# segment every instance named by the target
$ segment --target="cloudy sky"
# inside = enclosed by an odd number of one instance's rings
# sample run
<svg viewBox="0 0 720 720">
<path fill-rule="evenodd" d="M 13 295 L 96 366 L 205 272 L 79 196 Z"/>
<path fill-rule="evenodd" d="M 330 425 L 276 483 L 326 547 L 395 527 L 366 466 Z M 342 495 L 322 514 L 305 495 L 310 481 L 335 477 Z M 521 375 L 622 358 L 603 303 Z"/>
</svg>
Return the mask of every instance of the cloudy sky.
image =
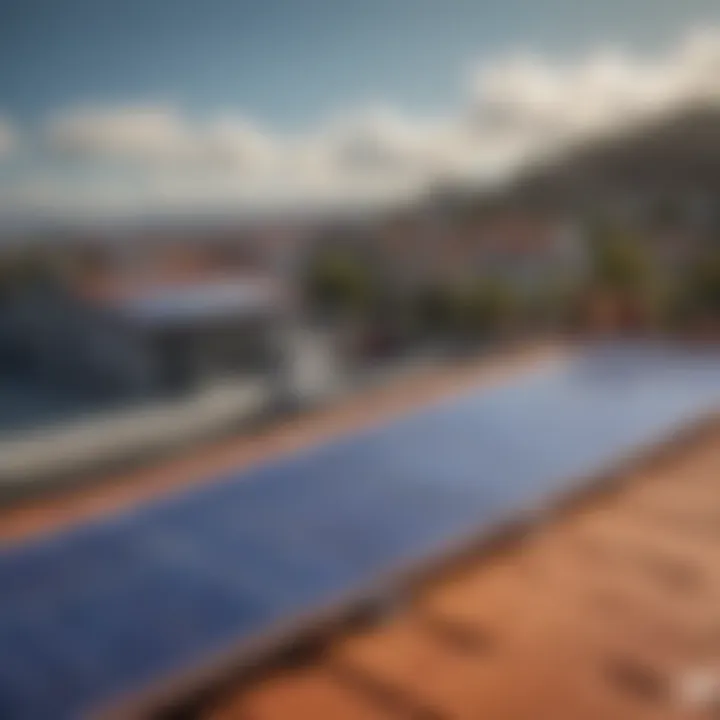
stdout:
<svg viewBox="0 0 720 720">
<path fill-rule="evenodd" d="M 49 0 L 0 0 L 0 222 L 26 218 L 112 218 L 159 212 L 164 214 L 380 202 L 410 194 L 435 177 L 497 181 L 528 161 L 587 136 L 607 132 L 718 93 L 720 72 L 720 2 L 716 0 L 502 0 Z"/>
</svg>

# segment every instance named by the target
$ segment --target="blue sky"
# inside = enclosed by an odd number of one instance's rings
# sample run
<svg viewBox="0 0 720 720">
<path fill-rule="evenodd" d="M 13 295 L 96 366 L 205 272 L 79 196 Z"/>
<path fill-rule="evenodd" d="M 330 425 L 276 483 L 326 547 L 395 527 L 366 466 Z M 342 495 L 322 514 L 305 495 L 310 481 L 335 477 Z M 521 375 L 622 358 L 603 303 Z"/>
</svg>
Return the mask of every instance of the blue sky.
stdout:
<svg viewBox="0 0 720 720">
<path fill-rule="evenodd" d="M 266 123 L 284 127 L 310 123 L 331 112 L 370 101 L 391 101 L 413 111 L 437 112 L 458 101 L 458 75 L 466 65 L 517 47 L 571 57 L 603 42 L 621 43 L 644 51 L 662 47 L 688 26 L 720 20 L 720 3 L 715 0 L 606 0 L 600 3 L 575 0 L 8 0 L 0 3 L 0 110 L 23 122 L 32 121 L 47 112 L 73 104 L 166 100 L 199 114 L 236 107 Z"/>
<path fill-rule="evenodd" d="M 47 208 L 139 207 L 163 200 L 235 204 L 239 196 L 257 198 L 283 195 L 300 176 L 316 197 L 346 181 L 328 171 L 329 144 L 346 169 L 361 166 L 365 190 L 386 192 L 366 170 L 374 162 L 387 180 L 389 165 L 418 181 L 453 155 L 453 172 L 461 155 L 496 168 L 523 154 L 539 136 L 529 125 L 559 121 L 573 114 L 571 125 L 591 124 L 612 105 L 652 84 L 659 94 L 678 101 L 689 81 L 679 70 L 690 66 L 693 83 L 720 54 L 720 32 L 698 49 L 686 40 L 692 28 L 720 27 L 720 2 L 713 0 L 350 0 L 0 0 L 0 209 L 44 212 Z M 499 137 L 485 127 L 476 146 L 467 140 L 469 116 L 488 116 L 487 110 L 512 114 L 516 135 Z M 208 155 L 224 158 L 222 171 L 208 169 Z M 587 104 L 589 119 L 575 118 L 580 104 Z M 280 167 L 277 156 L 293 157 L 292 167 Z M 623 49 L 623 59 L 612 58 L 613 48 Z M 238 160 L 231 173 L 226 158 Z M 595 89 L 580 101 L 586 85 Z"/>
</svg>

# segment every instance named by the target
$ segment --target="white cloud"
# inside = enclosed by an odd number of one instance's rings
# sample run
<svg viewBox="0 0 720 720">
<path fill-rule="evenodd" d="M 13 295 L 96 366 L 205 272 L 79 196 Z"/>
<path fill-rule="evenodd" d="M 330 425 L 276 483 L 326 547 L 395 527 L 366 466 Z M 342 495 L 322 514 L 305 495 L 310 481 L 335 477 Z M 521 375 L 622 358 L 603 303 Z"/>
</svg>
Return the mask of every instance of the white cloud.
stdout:
<svg viewBox="0 0 720 720">
<path fill-rule="evenodd" d="M 247 120 L 234 118 L 224 118 L 213 123 L 196 133 L 195 142 L 201 155 L 221 163 L 235 164 L 250 169 L 266 169 L 276 162 L 279 151 L 276 141 Z"/>
<path fill-rule="evenodd" d="M 61 177 L 36 178 L 14 189 L 17 203 L 25 197 L 31 207 L 67 208 L 70 213 L 88 205 L 93 212 L 116 210 L 235 207 L 295 203 L 375 202 L 412 194 L 439 176 L 483 179 L 504 178 L 531 160 L 598 133 L 606 133 L 700 100 L 720 99 L 720 29 L 692 32 L 657 57 L 638 57 L 615 47 L 600 48 L 575 61 L 525 53 L 511 54 L 477 66 L 460 110 L 443 118 L 415 117 L 390 105 L 360 109 L 326 121 L 307 133 L 288 137 L 254 123 L 241 114 L 198 120 L 169 105 L 73 108 L 48 119 L 44 131 L 49 165 L 55 152 L 82 159 L 91 179 L 70 183 Z M 14 145 L 13 136 L 6 131 L 5 145 Z M 3 126 L 0 122 L 0 153 L 3 147 Z"/>
<path fill-rule="evenodd" d="M 403 172 L 430 169 L 433 163 L 436 146 L 435 130 L 430 123 L 407 117 L 392 109 L 378 107 L 350 114 L 332 123 L 324 129 L 321 137 L 332 160 L 338 168 L 351 173 L 382 172 L 390 171 Z"/>
<path fill-rule="evenodd" d="M 542 57 L 523 54 L 508 57 L 489 66 L 482 66 L 475 75 L 473 86 L 473 117 L 479 132 L 487 132 L 500 127 L 505 131 L 534 136 L 539 144 L 551 141 L 559 143 L 600 132 L 606 132 L 694 102 L 718 99 L 720 64 L 720 31 L 705 30 L 691 33 L 666 54 L 652 59 L 640 59 L 615 48 L 600 49 L 576 63 L 553 61 Z"/>
<path fill-rule="evenodd" d="M 222 118 L 207 122 L 194 122 L 171 106 L 128 106 L 104 108 L 83 108 L 62 112 L 49 120 L 45 130 L 47 144 L 52 151 L 90 161 L 96 160 L 135 164 L 152 168 L 174 165 L 234 165 L 251 169 L 268 164 L 274 153 L 273 142 L 247 120 L 236 118 Z"/>
<path fill-rule="evenodd" d="M 46 134 L 50 147 L 59 152 L 95 159 L 149 161 L 153 162 L 171 160 L 184 156 L 192 145 L 191 133 L 185 121 L 170 108 L 157 107 L 83 108 L 62 112 L 48 122 Z"/>
</svg>

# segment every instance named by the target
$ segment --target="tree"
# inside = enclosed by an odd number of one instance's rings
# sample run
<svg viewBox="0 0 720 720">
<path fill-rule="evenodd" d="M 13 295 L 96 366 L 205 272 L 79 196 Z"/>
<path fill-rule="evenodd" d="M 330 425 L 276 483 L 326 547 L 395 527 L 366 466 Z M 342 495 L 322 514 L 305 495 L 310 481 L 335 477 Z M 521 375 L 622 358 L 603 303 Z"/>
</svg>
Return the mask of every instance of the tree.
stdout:
<svg viewBox="0 0 720 720">
<path fill-rule="evenodd" d="M 651 262 L 649 256 L 642 246 L 639 238 L 634 238 L 626 234 L 610 231 L 595 239 L 592 245 L 592 273 L 595 284 L 606 290 L 621 292 L 643 290 L 646 286 L 651 274 Z"/>
<path fill-rule="evenodd" d="M 460 304 L 457 289 L 446 283 L 437 283 L 421 289 L 415 298 L 415 313 L 417 320 L 417 324 L 422 332 L 434 335 L 446 335 L 456 330 L 458 326 Z"/>
<path fill-rule="evenodd" d="M 369 309 L 373 294 L 373 280 L 369 267 L 357 257 L 350 253 L 334 250 L 324 252 L 314 259 L 309 268 L 306 278 L 306 293 L 312 306 L 323 314 L 335 316 L 361 313 Z"/>
<path fill-rule="evenodd" d="M 509 284 L 496 279 L 489 279 L 479 281 L 463 293 L 465 324 L 466 332 L 472 337 L 487 337 L 503 332 L 508 329 L 517 317 L 519 308 L 519 297 L 513 291 Z"/>
<path fill-rule="evenodd" d="M 688 276 L 684 294 L 685 308 L 692 316 L 716 320 L 720 318 L 720 251 L 716 250 L 709 253 L 695 264 Z"/>
<path fill-rule="evenodd" d="M 589 294 L 589 307 L 595 325 L 601 317 L 601 324 L 613 328 L 636 329 L 656 325 L 661 322 L 666 311 L 662 278 L 652 256 L 642 238 L 619 229 L 606 227 L 600 232 L 596 232 L 591 244 L 591 270 Z"/>
<path fill-rule="evenodd" d="M 530 291 L 525 299 L 524 314 L 532 325 L 543 329 L 551 328 L 558 329 L 566 329 L 572 326 L 578 321 L 581 309 L 584 284 L 577 279 L 568 277 L 564 278 L 552 277 Z"/>
</svg>

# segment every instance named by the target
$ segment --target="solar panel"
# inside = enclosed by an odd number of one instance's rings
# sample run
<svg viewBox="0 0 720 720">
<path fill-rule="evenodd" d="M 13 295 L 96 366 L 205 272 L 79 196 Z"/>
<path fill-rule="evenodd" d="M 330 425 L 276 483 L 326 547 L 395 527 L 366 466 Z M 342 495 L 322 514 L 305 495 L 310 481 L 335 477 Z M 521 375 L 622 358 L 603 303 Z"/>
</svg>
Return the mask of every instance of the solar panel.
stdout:
<svg viewBox="0 0 720 720">
<path fill-rule="evenodd" d="M 278 308 L 279 297 L 277 292 L 270 284 L 259 279 L 246 279 L 248 278 L 164 287 L 156 287 L 152 291 L 129 296 L 115 302 L 117 309 L 127 318 L 148 326 L 163 327 L 177 326 L 207 318 L 250 317 L 269 313 Z"/>
<path fill-rule="evenodd" d="M 628 454 L 720 408 L 720 353 L 659 350 L 651 347 L 596 348 L 566 362 L 546 363 L 493 387 L 478 388 L 357 434 L 226 476 L 135 509 L 0 550 L 0 718 L 71 718 L 215 660 L 229 650 L 241 650 L 291 619 L 308 617 L 369 588 L 393 571 L 415 567 L 470 535 L 489 533 L 520 513 L 544 506 Z"/>
</svg>

